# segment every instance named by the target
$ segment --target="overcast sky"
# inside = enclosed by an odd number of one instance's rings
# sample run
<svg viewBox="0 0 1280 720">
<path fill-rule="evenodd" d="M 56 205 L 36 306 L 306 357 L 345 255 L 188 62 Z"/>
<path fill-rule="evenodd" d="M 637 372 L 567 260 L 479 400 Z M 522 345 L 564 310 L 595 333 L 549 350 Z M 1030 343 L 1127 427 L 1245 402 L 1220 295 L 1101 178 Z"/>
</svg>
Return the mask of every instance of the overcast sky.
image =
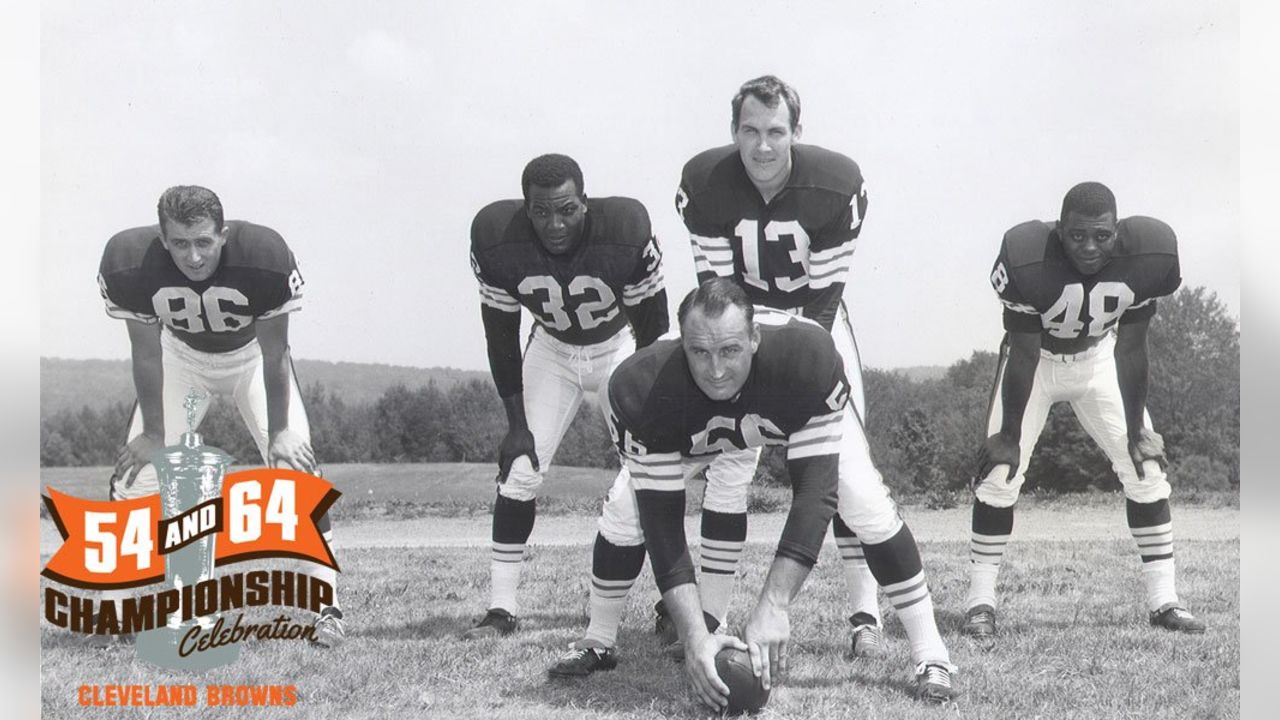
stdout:
<svg viewBox="0 0 1280 720">
<path fill-rule="evenodd" d="M 152 223 L 158 194 L 170 184 L 205 184 L 219 193 L 229 216 L 280 230 L 295 251 L 307 281 L 304 309 L 290 321 L 296 357 L 479 369 L 487 367 L 475 283 L 466 260 L 470 220 L 489 200 L 520 195 L 519 172 L 534 154 L 569 153 L 583 165 L 588 195 L 631 195 L 647 205 L 662 247 L 672 306 L 694 283 L 689 243 L 672 203 L 682 164 L 697 151 L 729 142 L 729 100 L 743 79 L 774 72 L 802 95 L 804 140 L 845 153 L 862 165 L 871 201 L 846 292 L 864 361 L 873 368 L 947 363 L 999 344 L 1001 309 L 986 279 L 1004 229 L 1027 219 L 1055 217 L 1065 189 L 1086 178 L 1105 182 L 1116 192 L 1121 215 L 1148 214 L 1169 222 L 1179 234 L 1184 283 L 1212 288 L 1238 315 L 1239 153 L 1238 17 L 1235 2 L 889 2 L 530 2 L 517 4 L 417 2 L 47 3 L 42 20 L 41 355 L 127 358 L 124 324 L 105 316 L 94 279 L 103 244 L 118 229 Z"/>
</svg>

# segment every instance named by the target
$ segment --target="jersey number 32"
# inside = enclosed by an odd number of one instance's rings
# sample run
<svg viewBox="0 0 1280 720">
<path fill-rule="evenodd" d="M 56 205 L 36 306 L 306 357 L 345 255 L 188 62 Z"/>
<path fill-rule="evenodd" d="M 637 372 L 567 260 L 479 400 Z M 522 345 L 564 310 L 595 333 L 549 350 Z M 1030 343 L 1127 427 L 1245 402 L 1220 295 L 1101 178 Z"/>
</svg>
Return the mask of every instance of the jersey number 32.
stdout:
<svg viewBox="0 0 1280 720">
<path fill-rule="evenodd" d="M 608 285 L 596 277 L 581 275 L 573 278 L 568 285 L 569 296 L 580 299 L 575 311 L 578 327 L 584 330 L 590 330 L 613 319 L 619 312 L 615 295 Z M 521 295 L 535 298 L 535 303 L 541 299 L 535 296 L 535 291 L 545 296 L 536 312 L 539 318 L 547 327 L 559 331 L 567 330 L 574 324 L 566 309 L 565 298 L 560 284 L 551 276 L 528 276 L 516 288 Z"/>
</svg>

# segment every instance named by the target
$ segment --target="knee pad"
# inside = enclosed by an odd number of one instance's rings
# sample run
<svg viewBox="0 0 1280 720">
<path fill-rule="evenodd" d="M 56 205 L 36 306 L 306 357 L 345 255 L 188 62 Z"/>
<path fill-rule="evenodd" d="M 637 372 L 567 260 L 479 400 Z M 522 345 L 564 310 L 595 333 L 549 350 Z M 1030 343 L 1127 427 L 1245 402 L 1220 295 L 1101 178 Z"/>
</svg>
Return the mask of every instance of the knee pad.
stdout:
<svg viewBox="0 0 1280 720">
<path fill-rule="evenodd" d="M 152 464 L 147 464 L 137 473 L 132 484 L 126 488 L 124 478 L 113 478 L 109 500 L 117 500 L 134 499 L 159 492 L 157 471 Z"/>
<path fill-rule="evenodd" d="M 1162 500 L 1168 499 L 1171 493 L 1171 487 L 1167 480 L 1167 475 L 1157 462 L 1152 460 L 1143 462 L 1144 477 L 1139 477 L 1135 471 L 1130 469 L 1132 466 L 1124 468 L 1125 472 L 1121 473 L 1119 468 L 1115 468 L 1123 486 L 1126 498 L 1137 503 L 1147 504 Z"/>
<path fill-rule="evenodd" d="M 527 456 L 522 455 L 513 462 L 505 482 L 499 485 L 498 493 L 504 497 L 519 501 L 534 500 L 543 481 L 543 472 L 534 470 L 532 464 Z"/>
<path fill-rule="evenodd" d="M 634 494 L 630 487 L 629 478 L 624 469 L 617 477 L 606 498 L 602 512 L 597 524 L 600 534 L 611 544 L 624 547 L 642 545 L 644 541 Z"/>
<path fill-rule="evenodd" d="M 1014 477 L 1005 477 L 1004 473 L 994 473 L 980 481 L 975 488 L 975 495 L 981 502 L 996 508 L 1006 508 L 1014 506 L 1017 502 L 1024 479 L 1024 475 L 1018 475 Z"/>
<path fill-rule="evenodd" d="M 839 483 L 837 514 L 847 527 L 855 533 L 864 545 L 882 542 L 895 535 L 903 525 L 896 506 L 878 473 L 862 478 L 863 482 L 857 482 L 842 472 Z"/>
<path fill-rule="evenodd" d="M 741 514 L 747 512 L 747 506 L 749 487 L 754 477 L 759 455 L 759 449 L 750 449 L 743 451 L 723 453 L 717 456 L 706 469 L 707 482 L 703 502 L 703 509 L 728 514 Z"/>
</svg>

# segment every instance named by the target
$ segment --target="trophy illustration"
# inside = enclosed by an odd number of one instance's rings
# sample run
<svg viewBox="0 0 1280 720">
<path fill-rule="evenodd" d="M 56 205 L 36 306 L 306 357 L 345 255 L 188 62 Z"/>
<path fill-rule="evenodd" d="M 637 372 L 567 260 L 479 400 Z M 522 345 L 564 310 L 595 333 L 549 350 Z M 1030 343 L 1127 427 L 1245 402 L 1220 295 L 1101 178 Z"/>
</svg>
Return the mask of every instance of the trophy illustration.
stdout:
<svg viewBox="0 0 1280 720">
<path fill-rule="evenodd" d="M 157 452 L 152 461 L 157 473 L 162 518 L 176 518 L 197 505 L 219 498 L 226 469 L 233 458 L 218 448 L 202 444 L 202 437 L 195 432 L 196 412 L 204 398 L 192 388 L 184 402 L 187 412 L 187 430 L 177 444 Z M 217 619 L 216 614 L 181 619 L 184 613 L 180 610 L 169 616 L 167 625 L 138 635 L 137 643 L 139 658 L 173 669 L 204 670 L 234 662 L 239 656 L 240 644 L 232 643 L 197 649 L 197 644 L 203 632 L 213 628 Z M 185 597 L 192 598 L 196 584 L 214 578 L 216 534 L 207 534 L 165 555 L 166 567 L 165 582 L 182 596 L 184 588 L 194 588 Z"/>
</svg>

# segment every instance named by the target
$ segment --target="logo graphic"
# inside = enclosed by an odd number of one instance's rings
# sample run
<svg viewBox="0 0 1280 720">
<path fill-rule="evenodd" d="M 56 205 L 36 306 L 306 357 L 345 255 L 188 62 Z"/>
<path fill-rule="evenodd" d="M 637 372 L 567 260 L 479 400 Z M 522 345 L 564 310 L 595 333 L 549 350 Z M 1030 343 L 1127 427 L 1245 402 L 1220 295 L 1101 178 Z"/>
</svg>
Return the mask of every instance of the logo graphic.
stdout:
<svg viewBox="0 0 1280 720">
<path fill-rule="evenodd" d="M 301 572 L 245 568 L 216 575 L 214 569 L 246 562 L 283 558 L 308 561 L 339 570 L 335 558 L 316 525 L 340 494 L 323 478 L 292 470 L 261 468 L 225 474 L 232 458 L 220 449 L 204 444 L 193 427 L 200 397 L 194 391 L 187 396 L 188 428 L 177 445 L 163 448 L 151 459 L 157 473 L 159 493 L 138 498 L 113 501 L 89 501 L 49 489 L 44 501 L 64 541 L 41 574 L 71 590 L 45 586 L 43 614 L 51 624 L 77 633 L 124 636 L 136 634 L 138 658 L 162 667 L 199 671 L 235 662 L 243 639 L 312 639 L 314 628 L 294 623 L 283 613 L 269 623 L 245 622 L 243 610 L 267 606 L 290 607 L 316 614 L 334 602 L 333 585 Z M 118 597 L 121 590 L 148 588 L 146 594 Z M 110 591 L 113 597 L 96 598 L 77 591 Z"/>
</svg>

